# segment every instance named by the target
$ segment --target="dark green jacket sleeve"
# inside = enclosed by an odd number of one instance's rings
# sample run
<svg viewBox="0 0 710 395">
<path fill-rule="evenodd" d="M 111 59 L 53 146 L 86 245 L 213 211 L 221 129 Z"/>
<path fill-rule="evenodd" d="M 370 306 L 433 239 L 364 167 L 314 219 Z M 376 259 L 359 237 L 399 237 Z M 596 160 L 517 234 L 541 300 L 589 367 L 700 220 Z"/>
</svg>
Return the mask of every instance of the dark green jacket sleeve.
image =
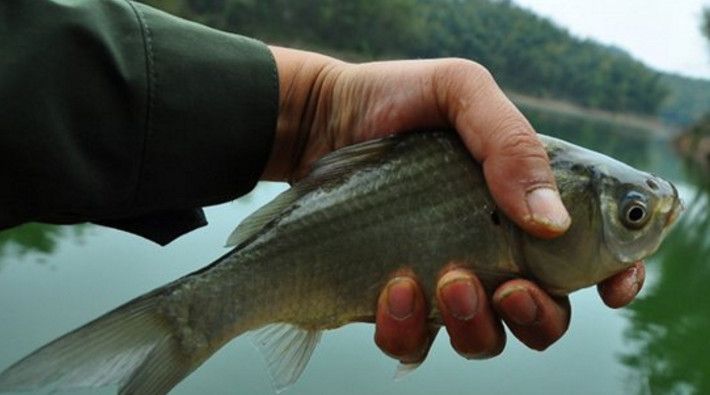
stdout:
<svg viewBox="0 0 710 395">
<path fill-rule="evenodd" d="M 258 41 L 210 29 L 166 14 L 141 4 L 124 0 L 3 0 L 0 4 L 0 124 L 0 229 L 29 221 L 64 223 L 91 221 L 122 228 L 163 243 L 205 222 L 200 207 L 230 200 L 251 190 L 260 176 L 271 149 L 278 107 L 278 82 L 274 61 L 268 48 Z"/>
</svg>

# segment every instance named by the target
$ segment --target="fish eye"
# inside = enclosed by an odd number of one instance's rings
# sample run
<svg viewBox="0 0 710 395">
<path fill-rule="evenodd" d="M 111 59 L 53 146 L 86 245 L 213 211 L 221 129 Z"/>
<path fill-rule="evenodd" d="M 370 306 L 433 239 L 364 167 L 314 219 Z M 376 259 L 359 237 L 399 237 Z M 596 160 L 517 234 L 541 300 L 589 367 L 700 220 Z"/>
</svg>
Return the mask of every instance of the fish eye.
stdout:
<svg viewBox="0 0 710 395">
<path fill-rule="evenodd" d="M 640 194 L 636 193 L 629 193 L 624 201 L 620 215 L 622 223 L 628 228 L 633 229 L 639 229 L 647 223 L 649 217 L 647 207 Z"/>
</svg>

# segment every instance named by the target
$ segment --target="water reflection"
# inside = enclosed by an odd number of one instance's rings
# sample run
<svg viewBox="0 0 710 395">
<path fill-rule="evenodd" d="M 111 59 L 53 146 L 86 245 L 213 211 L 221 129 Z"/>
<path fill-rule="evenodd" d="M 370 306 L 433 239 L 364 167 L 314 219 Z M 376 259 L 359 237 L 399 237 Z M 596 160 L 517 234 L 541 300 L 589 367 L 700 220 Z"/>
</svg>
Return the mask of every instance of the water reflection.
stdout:
<svg viewBox="0 0 710 395">
<path fill-rule="evenodd" d="M 689 210 L 648 267 L 659 279 L 644 290 L 645 296 L 617 314 L 604 309 L 592 289 L 575 294 L 572 328 L 562 341 L 544 353 L 532 353 L 512 339 L 503 355 L 490 361 L 465 363 L 452 352 L 443 335 L 425 366 L 400 383 L 390 380 L 391 362 L 371 345 L 372 327 L 347 327 L 329 334 L 302 379 L 288 394 L 338 393 L 345 394 L 429 394 L 433 392 L 476 393 L 577 394 L 626 394 L 629 386 L 635 393 L 710 393 L 710 355 L 706 348 L 710 324 L 710 294 L 702 288 L 710 279 L 710 268 L 705 257 L 710 256 L 708 188 L 692 187 L 708 180 L 707 176 L 687 174 L 665 142 L 644 132 L 628 133 L 628 128 L 598 121 L 525 111 L 537 129 L 613 156 L 673 180 L 688 190 L 702 190 L 694 198 L 686 200 Z M 260 190 L 234 204 L 208 209 L 210 225 L 183 237 L 165 249 L 124 233 L 86 226 L 77 228 L 31 224 L 0 234 L 0 266 L 23 256 L 32 257 L 53 254 L 50 261 L 58 263 L 55 271 L 32 265 L 13 265 L 0 273 L 0 309 L 4 322 L 0 327 L 0 369 L 47 341 L 148 290 L 195 270 L 224 252 L 220 248 L 223 239 L 247 213 L 271 199 L 284 185 L 262 185 Z M 224 349 L 176 389 L 175 393 L 234 393 L 236 362 L 240 393 L 272 395 L 262 363 L 244 363 L 260 357 L 245 338 Z M 87 238 L 87 246 L 73 249 L 75 238 Z M 100 393 L 114 393 L 113 388 Z"/>
<path fill-rule="evenodd" d="M 606 121 L 593 119 L 593 118 L 539 111 L 532 109 L 520 107 L 531 123 L 539 132 L 558 137 L 576 144 L 605 154 L 620 160 L 638 168 L 648 168 L 650 160 L 650 150 L 653 141 L 646 130 L 636 129 Z"/>
<path fill-rule="evenodd" d="M 636 167 L 662 175 L 677 184 L 684 183 L 691 189 L 691 198 L 686 201 L 687 210 L 673 232 L 667 237 L 658 253 L 649 261 L 649 270 L 655 273 L 656 282 L 648 285 L 644 295 L 623 311 L 629 322 L 624 335 L 631 343 L 625 352 L 618 359 L 633 371 L 626 383 L 638 394 L 662 394 L 671 393 L 710 394 L 710 356 L 707 337 L 710 332 L 710 293 L 706 291 L 710 279 L 710 176 L 689 163 L 683 164 L 673 152 L 669 141 L 640 130 L 631 130 L 626 126 L 575 116 L 563 116 L 526 109 L 522 110 L 538 130 L 612 156 Z"/>
<path fill-rule="evenodd" d="M 38 254 L 42 256 L 51 255 L 56 249 L 62 240 L 68 237 L 72 237 L 80 241 L 89 225 L 60 226 L 36 223 L 29 223 L 11 229 L 0 231 L 0 268 L 11 259 L 16 259 L 31 254 Z"/>
<path fill-rule="evenodd" d="M 632 304 L 627 311 L 630 319 L 630 326 L 624 335 L 634 342 L 634 352 L 621 355 L 621 361 L 635 370 L 642 380 L 634 379 L 638 384 L 637 393 L 685 393 L 710 394 L 710 354 L 708 350 L 708 332 L 710 328 L 710 295 L 707 291 L 707 285 L 710 281 L 710 217 L 708 213 L 710 202 L 710 188 L 698 182 L 698 189 L 681 221 L 665 241 L 663 249 L 657 254 L 656 266 L 659 273 L 656 283 L 651 286 L 646 296 Z M 708 176 L 694 173 L 688 177 L 699 181 Z"/>
</svg>

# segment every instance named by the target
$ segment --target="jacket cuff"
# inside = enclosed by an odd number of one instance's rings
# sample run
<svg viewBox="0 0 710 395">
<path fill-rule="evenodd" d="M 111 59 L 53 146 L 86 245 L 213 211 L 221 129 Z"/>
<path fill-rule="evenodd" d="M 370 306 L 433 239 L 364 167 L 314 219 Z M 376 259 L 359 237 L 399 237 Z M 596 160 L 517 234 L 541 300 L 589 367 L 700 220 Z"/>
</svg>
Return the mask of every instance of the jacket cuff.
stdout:
<svg viewBox="0 0 710 395">
<path fill-rule="evenodd" d="M 278 113 L 278 79 L 275 62 L 270 50 L 261 42 L 237 35 L 223 32 L 174 17 L 139 3 L 133 3 L 142 26 L 148 78 L 147 94 L 148 98 L 144 151 L 135 203 L 147 211 L 159 207 L 186 208 L 195 207 L 195 201 L 205 205 L 220 203 L 237 197 L 251 190 L 259 179 L 271 152 Z"/>
</svg>

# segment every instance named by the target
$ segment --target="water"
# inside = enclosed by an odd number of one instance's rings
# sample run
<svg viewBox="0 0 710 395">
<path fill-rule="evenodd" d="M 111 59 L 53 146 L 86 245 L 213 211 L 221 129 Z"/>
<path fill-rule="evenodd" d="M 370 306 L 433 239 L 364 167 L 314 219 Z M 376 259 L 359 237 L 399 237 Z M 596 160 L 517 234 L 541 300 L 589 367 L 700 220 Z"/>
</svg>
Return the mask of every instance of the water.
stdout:
<svg viewBox="0 0 710 395">
<path fill-rule="evenodd" d="M 568 335 L 542 354 L 527 349 L 511 336 L 502 356 L 486 361 L 468 361 L 458 357 L 449 345 L 445 331 L 441 332 L 425 365 L 402 381 L 392 381 L 396 363 L 379 352 L 372 340 L 373 326 L 360 323 L 326 333 L 301 379 L 285 393 L 294 395 L 320 393 L 355 394 L 414 394 L 449 393 L 506 394 L 510 393 L 547 394 L 710 393 L 710 348 L 706 333 L 710 333 L 710 296 L 706 285 L 710 280 L 710 245 L 707 189 L 699 187 L 704 176 L 692 174 L 670 150 L 667 141 L 612 124 L 526 111 L 538 129 L 603 152 L 675 181 L 690 209 L 656 255 L 648 261 L 649 279 L 639 298 L 629 307 L 616 311 L 604 307 L 593 288 L 572 294 L 573 316 Z M 201 267 L 224 253 L 222 243 L 239 221 L 286 187 L 282 184 L 261 184 L 253 193 L 236 202 L 206 209 L 211 225 L 188 234 L 164 249 L 130 234 L 95 226 L 58 227 L 41 225 L 27 226 L 0 234 L 0 369 L 5 367 L 37 347 L 136 296 Z M 231 342 L 176 388 L 174 394 L 274 394 L 261 358 L 246 336 Z M 77 392 L 84 394 L 106 394 L 116 392 L 113 388 Z"/>
</svg>

